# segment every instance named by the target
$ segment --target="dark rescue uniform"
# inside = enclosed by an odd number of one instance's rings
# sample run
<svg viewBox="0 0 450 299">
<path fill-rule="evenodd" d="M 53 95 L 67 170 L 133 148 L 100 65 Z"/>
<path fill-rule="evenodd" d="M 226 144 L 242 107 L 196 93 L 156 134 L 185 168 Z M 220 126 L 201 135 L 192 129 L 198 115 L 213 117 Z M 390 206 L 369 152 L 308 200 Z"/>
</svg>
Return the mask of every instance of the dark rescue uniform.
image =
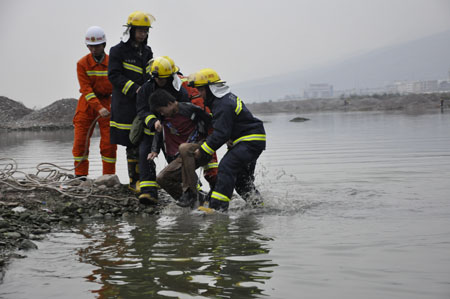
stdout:
<svg viewBox="0 0 450 299">
<path fill-rule="evenodd" d="M 137 96 L 136 108 L 139 118 L 144 121 L 145 125 L 144 130 L 144 136 L 139 146 L 139 158 L 140 180 L 140 187 L 141 193 L 148 193 L 152 195 L 152 197 L 157 198 L 157 189 L 158 185 L 156 182 L 156 166 L 153 160 L 147 160 L 147 156 L 151 152 L 151 148 L 155 132 L 154 124 L 158 118 L 153 113 L 149 104 L 150 95 L 158 88 L 162 88 L 166 90 L 174 96 L 178 102 L 189 102 L 188 92 L 182 87 L 177 91 L 173 88 L 171 79 L 164 87 L 159 87 L 153 79 L 149 79 L 142 87 Z"/>
<path fill-rule="evenodd" d="M 232 145 L 219 163 L 217 182 L 211 195 L 211 199 L 210 206 L 214 208 L 215 205 L 221 208 L 228 208 L 228 204 L 235 188 L 238 194 L 245 200 L 251 193 L 256 191 L 254 184 L 254 172 L 257 159 L 265 148 L 266 142 L 266 137 L 264 127 L 262 121 L 254 117 L 241 100 L 235 94 L 228 93 L 221 98 L 214 97 L 210 104 L 213 117 L 213 130 L 212 134 L 208 136 L 205 142 L 201 145 L 201 149 L 206 153 L 211 155 L 228 141 L 232 141 Z"/>
<path fill-rule="evenodd" d="M 150 78 L 150 69 L 147 62 L 154 57 L 151 48 L 146 45 L 142 45 L 138 48 L 132 47 L 131 40 L 126 43 L 122 42 L 111 48 L 108 70 L 108 77 L 113 86 L 111 109 L 111 119 L 110 123 L 111 131 L 110 136 L 112 144 L 119 144 L 125 146 L 133 147 L 134 146 L 129 139 L 129 134 L 133 120 L 136 115 L 136 90 Z"/>
</svg>

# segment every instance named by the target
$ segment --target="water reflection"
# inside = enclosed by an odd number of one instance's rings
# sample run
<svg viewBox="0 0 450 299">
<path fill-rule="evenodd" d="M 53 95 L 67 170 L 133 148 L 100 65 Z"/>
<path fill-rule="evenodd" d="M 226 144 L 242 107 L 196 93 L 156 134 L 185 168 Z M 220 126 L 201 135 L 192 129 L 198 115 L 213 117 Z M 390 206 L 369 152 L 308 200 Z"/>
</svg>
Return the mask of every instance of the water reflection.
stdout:
<svg viewBox="0 0 450 299">
<path fill-rule="evenodd" d="M 179 297 L 202 296 L 206 297 L 217 296 L 228 298 L 235 297 L 251 298 L 263 294 L 263 286 L 266 280 L 270 279 L 275 264 L 265 256 L 269 253 L 269 244 L 272 240 L 257 232 L 260 228 L 257 218 L 251 215 L 233 218 L 227 215 L 215 215 L 211 217 L 202 217 L 190 214 L 172 216 L 168 215 L 106 225 L 90 224 L 80 228 L 80 233 L 92 240 L 92 245 L 79 251 L 80 260 L 99 267 L 86 277 L 90 281 L 101 284 L 100 288 L 91 291 L 101 298 L 115 296 L 127 298 L 156 297 Z"/>
</svg>

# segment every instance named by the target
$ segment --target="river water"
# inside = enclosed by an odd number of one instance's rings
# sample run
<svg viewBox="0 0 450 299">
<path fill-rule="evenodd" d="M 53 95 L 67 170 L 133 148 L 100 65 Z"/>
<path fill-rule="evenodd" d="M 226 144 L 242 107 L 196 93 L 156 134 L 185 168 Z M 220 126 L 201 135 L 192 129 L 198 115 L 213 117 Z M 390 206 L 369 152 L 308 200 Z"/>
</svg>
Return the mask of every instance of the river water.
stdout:
<svg viewBox="0 0 450 299">
<path fill-rule="evenodd" d="M 7 271 L 0 289 L 0 298 L 271 298 L 450 298 L 450 113 L 410 114 L 366 112 L 304 114 L 310 121 L 297 123 L 288 121 L 298 115 L 290 114 L 262 115 L 268 136 L 267 150 L 260 157 L 256 172 L 256 183 L 267 202 L 262 209 L 248 209 L 239 198 L 233 200 L 228 214 L 205 215 L 170 205 L 158 216 L 86 222 L 70 230 L 51 234 L 44 241 L 35 241 L 40 249 L 27 252 L 28 259 L 14 260 Z M 72 134 L 67 132 L 21 132 L 1 134 L 0 157 L 15 158 L 21 171 L 33 173 L 33 168 L 40 162 L 50 162 L 70 168 L 72 164 L 71 150 Z M 98 137 L 93 137 L 90 157 L 92 178 L 101 174 Z M 125 154 L 121 147 L 118 159 L 118 173 L 122 183 L 126 182 Z"/>
</svg>

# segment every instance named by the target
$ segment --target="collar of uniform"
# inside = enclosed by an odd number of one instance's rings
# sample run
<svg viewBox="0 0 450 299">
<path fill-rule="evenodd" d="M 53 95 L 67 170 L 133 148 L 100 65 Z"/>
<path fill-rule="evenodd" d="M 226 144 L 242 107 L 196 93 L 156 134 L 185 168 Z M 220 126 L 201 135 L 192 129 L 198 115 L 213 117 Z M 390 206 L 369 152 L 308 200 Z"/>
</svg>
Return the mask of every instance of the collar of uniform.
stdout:
<svg viewBox="0 0 450 299">
<path fill-rule="evenodd" d="M 172 84 L 174 88 L 176 91 L 180 91 L 181 85 L 182 87 L 182 82 L 178 75 L 176 73 L 172 75 L 173 79 Z"/>
<path fill-rule="evenodd" d="M 209 87 L 212 93 L 215 97 L 220 98 L 224 96 L 229 93 L 230 93 L 230 87 L 227 85 L 223 83 L 218 83 L 220 84 L 213 84 L 209 85 Z"/>
<path fill-rule="evenodd" d="M 97 62 L 91 53 L 90 55 L 89 53 L 88 60 L 90 67 L 92 67 L 98 64 L 100 64 L 106 67 L 108 66 L 108 62 L 109 58 L 107 54 L 105 52 L 103 58 L 100 62 Z"/>
</svg>

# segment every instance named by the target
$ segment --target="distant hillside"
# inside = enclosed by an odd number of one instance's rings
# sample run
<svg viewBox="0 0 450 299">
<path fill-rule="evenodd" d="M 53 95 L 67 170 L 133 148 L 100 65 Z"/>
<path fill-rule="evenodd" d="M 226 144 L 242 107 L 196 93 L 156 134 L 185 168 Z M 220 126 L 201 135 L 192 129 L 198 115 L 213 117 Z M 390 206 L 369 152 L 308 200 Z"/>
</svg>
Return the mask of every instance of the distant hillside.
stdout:
<svg viewBox="0 0 450 299">
<path fill-rule="evenodd" d="M 0 96 L 0 128 L 5 128 L 9 122 L 13 122 L 31 113 L 33 110 L 26 107 L 21 103 L 15 101 L 3 96 Z"/>
<path fill-rule="evenodd" d="M 404 111 L 410 113 L 421 113 L 432 110 L 440 110 L 441 98 L 445 98 L 444 105 L 444 109 L 450 109 L 450 93 L 445 94 L 424 94 L 398 95 L 388 95 L 372 97 L 356 97 L 337 99 L 317 99 L 303 100 L 273 101 L 267 102 L 246 104 L 252 113 L 258 114 L 271 113 L 303 113 L 327 111 Z"/>
<path fill-rule="evenodd" d="M 333 85 L 335 90 L 384 86 L 393 81 L 402 80 L 447 79 L 450 66 L 450 30 L 435 35 L 389 47 L 379 49 L 326 67 L 299 71 L 278 76 L 264 78 L 233 85 L 231 90 L 248 102 L 274 100 L 283 98 L 287 95 L 297 95 L 310 84 L 317 83 L 328 83 Z"/>
<path fill-rule="evenodd" d="M 29 113 L 23 114 L 25 113 L 19 114 L 9 113 L 8 116 L 9 121 L 4 123 L 3 128 L 14 130 L 47 130 L 52 129 L 73 128 L 72 121 L 76 109 L 77 103 L 76 99 L 71 98 L 69 99 L 62 99 L 55 102 L 50 105 L 38 110 L 34 111 L 25 107 Z M 7 107 L 3 102 L 0 102 L 0 111 L 5 111 Z M 19 104 L 19 103 L 9 100 L 14 103 Z"/>
</svg>

